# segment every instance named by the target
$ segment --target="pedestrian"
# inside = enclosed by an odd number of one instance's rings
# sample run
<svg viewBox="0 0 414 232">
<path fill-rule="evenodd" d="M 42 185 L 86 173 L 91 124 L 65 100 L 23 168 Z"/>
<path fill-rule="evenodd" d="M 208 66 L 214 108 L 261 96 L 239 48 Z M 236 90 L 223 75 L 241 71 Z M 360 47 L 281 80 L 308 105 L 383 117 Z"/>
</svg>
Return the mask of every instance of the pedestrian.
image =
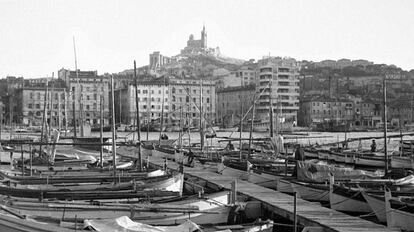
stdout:
<svg viewBox="0 0 414 232">
<path fill-rule="evenodd" d="M 376 143 L 374 138 L 372 141 L 371 148 L 371 152 L 376 152 Z"/>
<path fill-rule="evenodd" d="M 194 153 L 190 150 L 192 149 L 189 149 L 188 156 L 189 156 L 188 159 L 188 165 L 190 165 L 191 166 L 193 162 L 194 158 Z"/>
</svg>

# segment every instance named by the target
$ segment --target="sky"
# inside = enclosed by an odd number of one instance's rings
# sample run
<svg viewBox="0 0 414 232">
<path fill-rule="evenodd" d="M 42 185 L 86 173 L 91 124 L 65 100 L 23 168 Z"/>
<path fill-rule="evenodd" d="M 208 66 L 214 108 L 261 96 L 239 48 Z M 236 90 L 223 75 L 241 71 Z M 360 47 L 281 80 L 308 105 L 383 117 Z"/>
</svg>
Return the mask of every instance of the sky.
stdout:
<svg viewBox="0 0 414 232">
<path fill-rule="evenodd" d="M 76 41 L 77 61 L 79 70 L 97 70 L 99 74 L 120 72 L 133 67 L 134 59 L 138 67 L 149 64 L 149 54 L 156 50 L 167 56 L 177 55 L 185 45 L 190 34 L 194 34 L 195 39 L 199 39 L 203 23 L 206 27 L 209 47 L 220 47 L 221 53 L 227 56 L 242 59 L 259 59 L 266 55 L 292 57 L 298 60 L 351 59 L 365 59 L 378 63 L 393 64 L 406 70 L 414 69 L 414 0 L 302 0 L 178 0 L 174 1 L 164 0 L 131 1 L 125 0 L 65 0 L 0 0 L 0 79 L 9 76 L 22 76 L 26 78 L 36 78 L 56 75 L 60 68 L 75 69 L 73 37 Z"/>
</svg>

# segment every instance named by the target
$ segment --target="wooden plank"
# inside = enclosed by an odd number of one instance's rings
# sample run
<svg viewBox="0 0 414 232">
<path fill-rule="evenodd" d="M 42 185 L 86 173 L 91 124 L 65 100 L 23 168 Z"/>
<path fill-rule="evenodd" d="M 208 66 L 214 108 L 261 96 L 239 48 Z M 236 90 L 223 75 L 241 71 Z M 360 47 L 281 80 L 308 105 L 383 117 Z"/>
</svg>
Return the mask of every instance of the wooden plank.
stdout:
<svg viewBox="0 0 414 232">
<path fill-rule="evenodd" d="M 318 203 L 309 202 L 301 199 L 297 199 L 297 208 L 298 222 L 305 226 L 316 226 L 323 227 L 325 231 L 337 231 L 342 232 L 351 231 L 374 231 L 378 232 L 385 231 L 400 231 L 395 229 L 390 229 L 384 226 L 339 212 L 328 208 L 323 207 Z M 289 218 L 293 218 L 293 197 L 289 195 L 251 183 L 242 180 L 238 180 L 238 193 L 250 197 L 263 203 L 266 208 L 271 209 L 276 213 Z M 193 168 L 189 167 L 185 167 L 184 171 L 187 176 L 203 180 L 230 190 L 231 187 L 231 182 L 239 177 L 225 176 L 204 170 L 197 166 Z M 161 167 L 164 165 L 164 160 L 153 158 L 149 161 L 154 165 Z M 178 170 L 178 164 L 171 162 L 167 163 L 168 168 Z"/>
</svg>

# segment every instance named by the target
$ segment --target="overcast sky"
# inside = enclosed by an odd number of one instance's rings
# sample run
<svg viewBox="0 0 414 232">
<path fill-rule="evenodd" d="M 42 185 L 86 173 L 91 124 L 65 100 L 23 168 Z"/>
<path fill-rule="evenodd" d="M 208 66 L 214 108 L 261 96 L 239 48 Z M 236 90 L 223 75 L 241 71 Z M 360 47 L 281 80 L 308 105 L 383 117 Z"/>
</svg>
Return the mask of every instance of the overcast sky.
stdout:
<svg viewBox="0 0 414 232">
<path fill-rule="evenodd" d="M 355 59 L 366 59 L 379 63 L 394 64 L 405 69 L 414 69 L 414 0 L 323 0 L 319 1 L 305 0 L 301 1 L 287 0 L 216 0 L 200 0 L 176 1 L 162 0 L 134 1 L 119 0 L 109 1 L 100 0 L 96 1 L 26 0 L 0 0 L 0 79 L 9 75 L 30 78 L 49 76 L 61 68 L 75 69 L 72 39 L 75 35 L 78 60 L 78 68 L 82 70 L 97 70 L 99 74 L 107 72 L 112 73 L 132 68 L 134 58 L 139 66 L 148 65 L 150 52 L 158 51 L 167 56 L 177 55 L 185 45 L 189 35 L 193 33 L 196 39 L 200 39 L 200 32 L 204 22 L 208 35 L 208 47 L 219 46 L 223 54 L 232 57 L 244 59 L 258 59 L 265 55 L 284 56 L 315 61 L 344 58 Z"/>
</svg>

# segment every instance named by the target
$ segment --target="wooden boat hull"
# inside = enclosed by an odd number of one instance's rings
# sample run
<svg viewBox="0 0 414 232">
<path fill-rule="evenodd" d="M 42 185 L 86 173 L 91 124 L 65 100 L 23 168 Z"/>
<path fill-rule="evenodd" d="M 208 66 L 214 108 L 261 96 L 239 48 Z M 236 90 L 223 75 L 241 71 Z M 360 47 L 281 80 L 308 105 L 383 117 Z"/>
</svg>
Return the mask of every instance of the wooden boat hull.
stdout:
<svg viewBox="0 0 414 232">
<path fill-rule="evenodd" d="M 176 150 L 172 147 L 165 147 L 155 146 L 154 150 L 152 150 L 152 156 L 160 158 L 174 159 L 175 151 Z"/>
<path fill-rule="evenodd" d="M 371 207 L 368 204 L 365 200 L 360 192 L 358 192 L 350 194 L 347 192 L 346 193 L 340 189 L 334 189 L 336 190 L 331 189 L 329 192 L 329 198 L 331 210 L 332 209 L 339 211 L 349 212 L 364 213 L 371 213 L 372 211 Z"/>
<path fill-rule="evenodd" d="M 392 157 L 391 158 L 391 167 L 394 168 L 412 169 L 414 169 L 414 160 L 410 157 L 402 157 L 394 156 Z"/>
<path fill-rule="evenodd" d="M 330 155 L 330 152 L 325 150 L 319 150 L 318 153 L 318 158 L 321 160 L 328 160 Z"/>
<path fill-rule="evenodd" d="M 261 186 L 273 189 L 277 189 L 277 183 L 278 179 L 282 178 L 282 177 L 265 173 L 256 173 L 252 171 L 248 172 L 240 170 L 226 166 L 222 163 L 219 163 L 217 167 L 217 172 L 222 174 L 222 175 L 234 177 L 247 181 L 251 183 L 257 184 Z"/>
<path fill-rule="evenodd" d="M 356 154 L 354 158 L 354 164 L 360 166 L 373 167 L 377 167 L 381 168 L 385 167 L 385 159 L 382 157 L 376 156 L 372 157 L 360 155 Z"/>
<path fill-rule="evenodd" d="M 337 152 L 331 152 L 330 157 L 329 159 L 337 163 L 345 163 L 352 164 L 356 161 L 354 161 L 354 156 L 352 154 Z"/>
<path fill-rule="evenodd" d="M 37 198 L 41 199 L 45 198 L 66 199 L 95 199 L 132 198 L 144 195 L 148 192 L 155 192 L 148 194 L 153 195 L 158 191 L 168 192 L 182 194 L 184 179 L 184 174 L 177 174 L 170 177 L 161 177 L 148 178 L 146 182 L 137 181 L 137 182 L 114 184 L 116 185 L 88 185 L 70 186 L 66 185 L 53 186 L 49 185 L 36 187 L 21 185 L 17 185 L 17 187 L 2 185 L 0 187 L 0 194 L 8 196 L 28 198 Z"/>
<path fill-rule="evenodd" d="M 393 228 L 399 228 L 405 231 L 414 231 L 414 214 L 400 210 L 391 208 L 390 206 L 386 206 L 386 210 L 387 226 Z"/>
<path fill-rule="evenodd" d="M 380 222 L 387 222 L 387 219 L 385 205 L 385 201 L 383 197 L 376 197 L 370 194 L 365 193 L 367 192 L 362 192 L 363 195 L 365 199 L 375 214 L 377 218 Z"/>
<path fill-rule="evenodd" d="M 123 216 L 127 216 L 136 221 L 147 224 L 156 225 L 172 225 L 179 224 L 189 219 L 198 224 L 212 224 L 227 223 L 228 215 L 233 208 L 228 206 L 229 200 L 229 193 L 226 191 L 210 194 L 202 198 L 198 198 L 176 202 L 163 206 L 157 206 L 151 207 L 151 205 L 136 208 L 130 204 L 111 206 L 99 206 L 71 203 L 66 204 L 30 202 L 22 202 L 17 201 L 8 202 L 8 207 L 17 210 L 22 214 L 33 215 L 34 218 L 47 220 L 46 219 L 62 220 L 62 218 L 69 221 L 73 221 L 76 217 L 78 220 L 89 219 L 109 219 Z M 181 208 L 197 209 L 194 213 L 180 212 Z"/>
<path fill-rule="evenodd" d="M 141 181 L 147 181 L 152 179 L 156 176 L 147 176 L 147 174 L 137 173 L 127 174 L 129 173 L 123 173 L 123 175 L 113 176 L 109 174 L 98 173 L 97 175 L 89 175 L 87 174 L 83 176 L 75 175 L 74 176 L 68 175 L 59 175 L 41 176 L 43 177 L 37 176 L 24 176 L 26 177 L 9 175 L 6 173 L 0 171 L 0 177 L 11 180 L 20 184 L 51 184 L 74 183 L 89 183 L 120 182 L 125 182 L 134 180 Z M 163 177 L 159 176 L 155 177 L 159 179 Z M 167 175 L 163 176 L 167 178 Z"/>
<path fill-rule="evenodd" d="M 92 150 L 100 150 L 101 146 L 95 144 L 100 144 L 100 137 L 75 137 L 77 138 L 73 138 L 73 142 L 75 143 L 84 144 L 82 145 L 76 145 L 79 147 Z M 103 138 L 103 142 L 105 143 L 108 142 L 109 138 Z M 89 144 L 91 145 L 88 145 Z"/>
<path fill-rule="evenodd" d="M 317 159 L 319 158 L 318 153 L 319 152 L 315 150 L 305 149 L 304 150 L 305 158 L 310 159 Z"/>
<path fill-rule="evenodd" d="M 283 179 L 278 179 L 277 182 L 277 191 L 284 193 L 287 193 L 292 194 L 296 191 L 292 188 L 291 182 L 289 180 Z"/>
<path fill-rule="evenodd" d="M 297 191 L 298 197 L 299 197 L 305 200 L 314 201 L 329 202 L 329 186 L 325 185 L 316 186 L 305 183 L 297 182 L 291 182 L 292 188 L 296 193 Z"/>
</svg>

